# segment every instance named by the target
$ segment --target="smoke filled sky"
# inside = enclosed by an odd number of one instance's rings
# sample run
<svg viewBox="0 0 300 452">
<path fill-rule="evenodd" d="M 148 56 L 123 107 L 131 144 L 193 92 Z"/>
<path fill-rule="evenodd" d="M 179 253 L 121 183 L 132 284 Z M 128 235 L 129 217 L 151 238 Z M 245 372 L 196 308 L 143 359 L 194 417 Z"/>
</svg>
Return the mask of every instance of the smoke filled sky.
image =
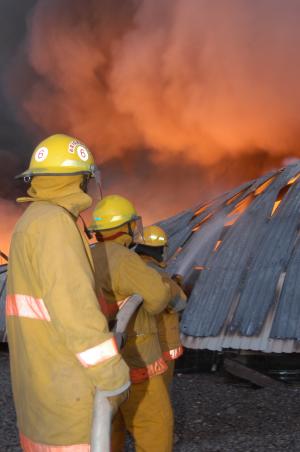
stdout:
<svg viewBox="0 0 300 452">
<path fill-rule="evenodd" d="M 0 125 L 1 175 L 0 197 L 13 199 L 17 190 L 12 176 L 27 165 L 33 145 L 46 135 L 58 132 L 69 133 L 86 142 L 94 153 L 104 175 L 104 193 L 119 192 L 131 197 L 148 221 L 154 221 L 196 203 L 249 178 L 255 177 L 270 168 L 280 166 L 282 158 L 300 155 L 300 26 L 300 0 L 160 0 L 2 0 L 0 4 L 0 42 L 1 100 Z"/>
</svg>

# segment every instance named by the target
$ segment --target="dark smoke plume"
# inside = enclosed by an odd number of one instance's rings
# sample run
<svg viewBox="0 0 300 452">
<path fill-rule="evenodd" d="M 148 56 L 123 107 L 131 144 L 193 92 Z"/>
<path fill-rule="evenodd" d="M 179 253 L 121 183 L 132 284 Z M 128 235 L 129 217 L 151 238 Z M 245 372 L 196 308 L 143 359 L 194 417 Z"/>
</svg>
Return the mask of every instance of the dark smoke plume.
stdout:
<svg viewBox="0 0 300 452">
<path fill-rule="evenodd" d="M 19 12 L 18 32 L 12 36 L 8 23 L 16 18 L 8 15 L 3 19 L 9 45 L 4 54 L 5 75 L 3 82 L 7 105 L 5 118 L 0 118 L 0 124 L 7 123 L 1 147 L 8 152 L 11 169 L 20 162 L 24 166 L 34 143 L 47 134 L 65 132 L 75 135 L 89 145 L 103 169 L 106 192 L 117 191 L 131 196 L 150 222 L 168 215 L 252 177 L 272 167 L 279 166 L 283 157 L 298 156 L 300 149 L 300 89 L 300 30 L 299 26 L 300 4 L 299 0 L 262 0 L 253 2 L 249 0 L 88 0 L 44 0 L 5 2 L 13 13 Z M 17 124 L 13 133 L 11 124 Z"/>
</svg>

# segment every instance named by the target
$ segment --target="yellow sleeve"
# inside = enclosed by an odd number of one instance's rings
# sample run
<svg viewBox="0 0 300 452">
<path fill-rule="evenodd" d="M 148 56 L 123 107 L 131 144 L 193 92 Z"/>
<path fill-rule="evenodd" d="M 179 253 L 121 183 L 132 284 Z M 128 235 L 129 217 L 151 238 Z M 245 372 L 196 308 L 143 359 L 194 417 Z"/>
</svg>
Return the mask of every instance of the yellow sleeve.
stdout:
<svg viewBox="0 0 300 452">
<path fill-rule="evenodd" d="M 113 391 L 125 385 L 129 380 L 128 368 L 118 352 L 113 336 L 109 331 L 106 319 L 100 310 L 94 287 L 94 275 L 86 253 L 82 237 L 74 221 L 67 212 L 61 212 L 50 219 L 43 230 L 36 239 L 35 250 L 36 268 L 38 268 L 40 283 L 42 290 L 42 296 L 50 315 L 52 324 L 65 345 L 75 357 L 95 386 L 102 390 Z"/>
<path fill-rule="evenodd" d="M 117 282 L 117 291 L 125 298 L 135 293 L 140 295 L 143 299 L 143 308 L 150 314 L 154 315 L 163 311 L 168 304 L 171 298 L 170 288 L 168 284 L 164 283 L 160 274 L 146 265 L 139 256 L 132 252 L 131 252 L 120 260 L 118 281 Z"/>
</svg>

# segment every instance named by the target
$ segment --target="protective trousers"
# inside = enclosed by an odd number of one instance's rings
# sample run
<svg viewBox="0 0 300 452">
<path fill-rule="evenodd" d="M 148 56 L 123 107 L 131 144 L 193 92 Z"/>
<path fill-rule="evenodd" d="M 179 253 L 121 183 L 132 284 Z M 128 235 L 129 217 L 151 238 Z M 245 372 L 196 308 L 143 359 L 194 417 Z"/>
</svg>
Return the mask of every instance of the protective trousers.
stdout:
<svg viewBox="0 0 300 452">
<path fill-rule="evenodd" d="M 112 452 L 124 452 L 124 447 L 126 430 L 129 431 L 134 439 L 136 452 L 171 452 L 173 440 L 173 414 L 168 391 L 162 375 L 159 375 L 137 384 L 132 384 L 128 400 L 122 404 L 119 411 L 114 420 L 112 428 Z"/>
</svg>

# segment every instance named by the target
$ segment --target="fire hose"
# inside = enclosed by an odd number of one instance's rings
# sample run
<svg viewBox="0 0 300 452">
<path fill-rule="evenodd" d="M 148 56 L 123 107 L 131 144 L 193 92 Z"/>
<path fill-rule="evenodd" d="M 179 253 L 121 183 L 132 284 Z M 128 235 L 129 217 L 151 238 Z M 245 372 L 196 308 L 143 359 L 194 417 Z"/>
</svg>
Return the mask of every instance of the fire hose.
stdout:
<svg viewBox="0 0 300 452">
<path fill-rule="evenodd" d="M 94 399 L 91 442 L 91 452 L 110 452 L 111 434 L 111 425 L 114 414 L 114 410 L 108 399 L 109 395 L 113 395 L 106 391 L 101 391 L 97 388 Z M 112 330 L 115 334 L 116 340 L 120 348 L 123 341 L 126 329 L 131 318 L 141 304 L 143 300 L 141 296 L 137 294 L 134 294 L 128 298 L 122 308 L 118 312 L 116 316 L 116 322 Z M 120 388 L 119 395 L 128 387 L 124 388 Z M 114 396 L 119 394 L 114 392 Z"/>
</svg>

